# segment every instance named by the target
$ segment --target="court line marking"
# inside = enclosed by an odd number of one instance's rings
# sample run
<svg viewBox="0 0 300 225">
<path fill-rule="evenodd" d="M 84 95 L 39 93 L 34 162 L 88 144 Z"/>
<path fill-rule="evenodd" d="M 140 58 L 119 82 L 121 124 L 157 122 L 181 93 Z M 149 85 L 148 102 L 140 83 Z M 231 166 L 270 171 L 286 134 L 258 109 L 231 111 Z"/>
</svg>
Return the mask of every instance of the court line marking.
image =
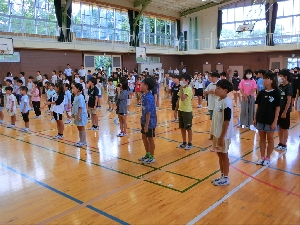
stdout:
<svg viewBox="0 0 300 225">
<path fill-rule="evenodd" d="M 188 221 L 187 225 L 192 225 L 199 221 L 200 220 L 209 213 L 221 204 L 227 199 L 237 192 L 238 191 L 244 186 L 251 181 L 255 177 L 268 168 L 267 166 L 264 166 L 261 168 L 249 177 L 243 182 L 237 186 L 229 192 L 219 200 L 212 205 L 206 209 L 201 213 L 189 222 Z M 280 158 L 284 153 L 284 152 L 280 154 L 279 154 L 277 158 L 276 159 Z M 275 159 L 271 160 L 274 161 Z"/>
<path fill-rule="evenodd" d="M 59 190 L 50 186 L 31 177 L 17 170 L 2 163 L 0 163 L 1 166 L 33 182 L 41 186 L 66 198 L 80 205 L 84 203 L 84 202 L 78 199 Z M 130 224 L 118 218 L 92 206 L 86 205 L 86 208 L 88 208 L 110 219 L 123 225 L 127 225 Z"/>
</svg>

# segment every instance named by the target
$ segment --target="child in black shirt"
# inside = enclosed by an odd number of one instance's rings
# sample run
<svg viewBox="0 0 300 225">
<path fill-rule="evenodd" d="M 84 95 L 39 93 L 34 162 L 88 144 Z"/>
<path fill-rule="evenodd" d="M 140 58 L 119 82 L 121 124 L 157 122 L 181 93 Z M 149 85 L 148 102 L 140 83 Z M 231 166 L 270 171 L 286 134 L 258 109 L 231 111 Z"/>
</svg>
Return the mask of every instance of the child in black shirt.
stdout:
<svg viewBox="0 0 300 225">
<path fill-rule="evenodd" d="M 4 116 L 3 112 L 4 102 L 4 96 L 2 92 L 2 86 L 0 83 L 0 124 L 4 123 L 3 122 Z"/>
<path fill-rule="evenodd" d="M 278 80 L 276 74 L 269 72 L 264 75 L 264 81 L 265 89 L 259 92 L 255 103 L 258 107 L 257 106 L 256 116 L 254 120 L 254 124 L 259 132 L 260 141 L 259 142 L 261 157 L 260 161 L 259 159 L 257 165 L 269 166 L 270 162 L 270 157 L 272 152 L 274 148 L 274 132 L 278 130 L 277 124 L 280 108 L 280 92 L 278 89 Z M 267 153 L 265 157 L 266 143 L 268 141 Z"/>
<path fill-rule="evenodd" d="M 178 122 L 178 111 L 176 111 L 176 106 L 178 99 L 179 98 L 178 93 L 180 89 L 179 79 L 179 75 L 174 75 L 173 74 L 172 79 L 174 83 L 174 84 L 171 90 L 172 99 L 171 101 L 172 105 L 172 109 L 174 112 L 174 120 L 171 121 L 173 122 Z"/>
</svg>

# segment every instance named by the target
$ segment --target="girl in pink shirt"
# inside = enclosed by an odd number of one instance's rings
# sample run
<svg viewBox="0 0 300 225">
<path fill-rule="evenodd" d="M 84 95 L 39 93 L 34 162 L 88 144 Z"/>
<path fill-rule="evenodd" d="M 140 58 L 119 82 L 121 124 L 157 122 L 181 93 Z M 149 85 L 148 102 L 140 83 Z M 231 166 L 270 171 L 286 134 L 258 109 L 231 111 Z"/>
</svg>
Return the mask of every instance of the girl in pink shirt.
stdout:
<svg viewBox="0 0 300 225">
<path fill-rule="evenodd" d="M 239 125 L 243 127 L 250 127 L 250 125 L 254 125 L 253 124 L 255 113 L 255 104 L 254 93 L 256 92 L 257 86 L 255 80 L 252 79 L 253 75 L 253 74 L 252 70 L 248 69 L 244 71 L 244 76 L 241 82 L 240 81 L 239 87 L 242 97 L 241 107 L 240 118 L 240 123 Z"/>
<path fill-rule="evenodd" d="M 40 108 L 40 98 L 38 85 L 38 81 L 34 81 L 32 87 L 33 87 L 31 93 L 31 99 L 32 103 L 35 113 L 36 116 L 33 118 L 40 118 L 41 113 Z"/>
</svg>

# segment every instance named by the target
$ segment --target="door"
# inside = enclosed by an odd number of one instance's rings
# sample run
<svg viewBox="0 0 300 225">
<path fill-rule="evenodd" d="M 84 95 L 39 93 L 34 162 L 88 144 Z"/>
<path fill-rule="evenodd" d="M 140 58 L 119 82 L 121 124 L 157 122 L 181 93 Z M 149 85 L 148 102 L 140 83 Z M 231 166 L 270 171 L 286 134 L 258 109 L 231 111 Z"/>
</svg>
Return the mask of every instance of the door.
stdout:
<svg viewBox="0 0 300 225">
<path fill-rule="evenodd" d="M 211 64 L 203 64 L 203 73 L 207 72 L 205 71 L 211 72 Z"/>
</svg>

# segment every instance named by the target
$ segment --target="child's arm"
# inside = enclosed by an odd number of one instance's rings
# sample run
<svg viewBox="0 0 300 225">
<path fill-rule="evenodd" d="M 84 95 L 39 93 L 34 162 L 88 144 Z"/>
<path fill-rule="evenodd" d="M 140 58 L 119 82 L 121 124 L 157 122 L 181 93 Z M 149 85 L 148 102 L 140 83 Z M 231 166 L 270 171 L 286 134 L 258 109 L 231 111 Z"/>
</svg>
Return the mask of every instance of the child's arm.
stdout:
<svg viewBox="0 0 300 225">
<path fill-rule="evenodd" d="M 183 101 L 188 97 L 188 95 L 183 93 L 183 89 L 184 88 L 180 87 L 179 96 L 180 100 Z"/>
<path fill-rule="evenodd" d="M 275 115 L 273 123 L 271 125 L 271 129 L 274 130 L 276 129 L 278 119 L 280 110 L 280 106 L 277 106 L 275 111 Z"/>
<path fill-rule="evenodd" d="M 297 104 L 300 92 L 298 88 L 295 100 L 295 108 L 297 111 Z"/>
<path fill-rule="evenodd" d="M 144 128 L 144 132 L 147 133 L 148 131 L 148 129 L 150 118 L 151 113 L 146 113 L 146 122 Z"/>
<path fill-rule="evenodd" d="M 231 109 L 227 107 L 226 109 L 225 107 L 223 114 L 224 112 L 224 120 L 223 122 L 221 134 L 218 141 L 218 145 L 222 147 L 223 145 L 224 147 L 225 139 L 224 141 L 229 125 L 229 123 L 232 118 L 231 119 L 232 115 L 231 117 L 232 114 Z"/>
<path fill-rule="evenodd" d="M 80 107 L 78 108 L 77 119 L 80 120 L 81 120 L 80 116 L 82 112 L 82 108 Z"/>
<path fill-rule="evenodd" d="M 286 114 L 291 104 L 291 101 L 292 97 L 293 96 L 289 95 L 287 97 L 287 103 L 283 112 L 281 116 L 281 118 L 286 118 Z"/>
<path fill-rule="evenodd" d="M 15 104 L 15 100 L 12 100 L 11 108 L 11 112 L 13 112 L 14 104 Z"/>
</svg>

